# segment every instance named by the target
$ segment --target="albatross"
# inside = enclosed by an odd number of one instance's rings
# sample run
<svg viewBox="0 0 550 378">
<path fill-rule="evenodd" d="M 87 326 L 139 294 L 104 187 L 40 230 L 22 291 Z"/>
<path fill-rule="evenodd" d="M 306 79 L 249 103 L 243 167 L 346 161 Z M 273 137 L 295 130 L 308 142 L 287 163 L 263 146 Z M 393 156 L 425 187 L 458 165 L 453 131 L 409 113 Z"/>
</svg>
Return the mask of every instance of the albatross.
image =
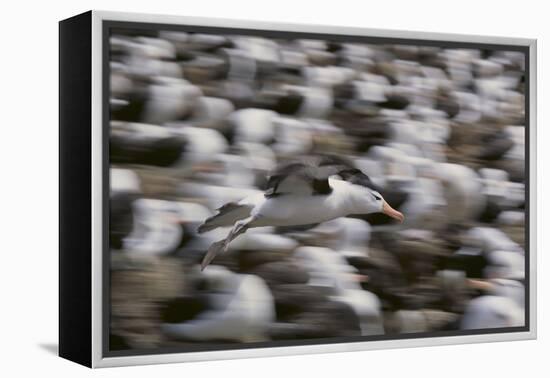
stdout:
<svg viewBox="0 0 550 378">
<path fill-rule="evenodd" d="M 350 215 L 377 213 L 383 213 L 401 222 L 404 220 L 404 215 L 390 206 L 384 199 L 377 187 L 364 172 L 358 169 L 348 160 L 335 156 L 311 156 L 279 165 L 269 176 L 265 191 L 247 197 L 238 202 L 230 202 L 217 209 L 217 214 L 206 219 L 198 228 L 198 232 L 203 233 L 221 227 L 233 226 L 226 238 L 213 243 L 209 248 L 201 263 L 201 271 L 213 260 L 218 253 L 226 251 L 231 241 L 251 228 L 270 226 L 295 226 L 315 224 Z"/>
</svg>

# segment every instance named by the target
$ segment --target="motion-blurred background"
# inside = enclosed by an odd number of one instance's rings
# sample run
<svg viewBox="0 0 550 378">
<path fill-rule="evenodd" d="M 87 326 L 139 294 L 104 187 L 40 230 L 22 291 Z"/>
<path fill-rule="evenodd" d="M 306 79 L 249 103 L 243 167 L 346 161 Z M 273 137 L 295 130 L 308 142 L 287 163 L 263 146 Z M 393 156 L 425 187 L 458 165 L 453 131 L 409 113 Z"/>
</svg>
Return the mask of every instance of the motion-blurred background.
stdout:
<svg viewBox="0 0 550 378">
<path fill-rule="evenodd" d="M 173 346 L 408 333 L 523 326 L 525 311 L 524 209 L 525 205 L 524 55 L 519 52 L 406 45 L 352 43 L 315 39 L 272 39 L 263 37 L 119 29 L 110 38 L 111 133 L 110 140 L 111 350 L 144 349 Z M 195 229 L 220 206 L 263 189 L 267 174 L 281 160 L 316 153 L 332 153 L 348 157 L 381 187 L 388 202 L 407 216 L 404 224 L 396 225 L 383 216 L 344 218 L 309 227 L 253 229 L 240 237 L 201 274 L 198 264 L 209 245 L 225 236 L 227 229 L 198 235 Z"/>
</svg>

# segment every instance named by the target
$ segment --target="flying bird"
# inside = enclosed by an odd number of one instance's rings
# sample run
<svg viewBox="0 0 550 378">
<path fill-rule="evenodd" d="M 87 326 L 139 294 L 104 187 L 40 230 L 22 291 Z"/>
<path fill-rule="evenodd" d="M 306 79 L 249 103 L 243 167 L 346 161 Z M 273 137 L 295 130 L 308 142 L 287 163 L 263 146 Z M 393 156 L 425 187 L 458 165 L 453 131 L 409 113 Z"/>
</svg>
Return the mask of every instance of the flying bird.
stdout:
<svg viewBox="0 0 550 378">
<path fill-rule="evenodd" d="M 227 237 L 211 245 L 201 263 L 201 271 L 212 261 L 219 252 L 226 251 L 230 242 L 250 228 L 270 226 L 296 226 L 313 224 L 351 215 L 377 213 L 383 213 L 401 222 L 404 220 L 404 215 L 390 206 L 384 199 L 377 187 L 368 176 L 347 160 L 336 156 L 312 156 L 282 164 L 275 169 L 269 177 L 265 191 L 245 198 L 238 202 L 230 202 L 219 208 L 217 214 L 207 219 L 198 228 L 199 234 L 221 227 L 233 226 Z"/>
</svg>

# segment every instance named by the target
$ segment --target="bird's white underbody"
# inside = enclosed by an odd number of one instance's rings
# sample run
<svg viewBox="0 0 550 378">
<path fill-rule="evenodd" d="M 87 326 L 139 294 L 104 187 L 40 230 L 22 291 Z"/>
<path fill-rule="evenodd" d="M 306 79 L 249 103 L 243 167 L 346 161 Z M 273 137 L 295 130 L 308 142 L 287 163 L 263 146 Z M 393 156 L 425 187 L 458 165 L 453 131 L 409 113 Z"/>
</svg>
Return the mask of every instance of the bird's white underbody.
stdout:
<svg viewBox="0 0 550 378">
<path fill-rule="evenodd" d="M 243 233 L 249 228 L 271 226 L 295 226 L 319 223 L 354 214 L 367 214 L 381 212 L 402 222 L 404 218 L 403 214 L 391 207 L 382 197 L 379 193 L 363 186 L 353 184 L 344 180 L 332 177 L 327 180 L 332 190 L 329 194 L 309 194 L 300 188 L 296 188 L 295 193 L 282 193 L 276 196 L 266 196 L 262 193 L 255 194 L 240 201 L 234 206 L 220 209 L 220 214 L 206 221 L 203 225 L 207 225 L 211 228 L 233 226 L 228 235 L 225 239 L 212 244 L 202 262 L 201 266 L 202 270 L 211 262 L 218 253 L 226 250 L 230 242 Z"/>
<path fill-rule="evenodd" d="M 365 214 L 382 211 L 383 200 L 376 200 L 365 188 L 354 185 L 342 180 L 334 179 L 328 179 L 333 190 L 330 195 L 292 194 L 285 194 L 271 198 L 267 198 L 261 194 L 254 198 L 255 204 L 250 214 L 255 218 L 248 227 L 279 226 L 289 226 L 319 223 L 351 214 Z"/>
</svg>

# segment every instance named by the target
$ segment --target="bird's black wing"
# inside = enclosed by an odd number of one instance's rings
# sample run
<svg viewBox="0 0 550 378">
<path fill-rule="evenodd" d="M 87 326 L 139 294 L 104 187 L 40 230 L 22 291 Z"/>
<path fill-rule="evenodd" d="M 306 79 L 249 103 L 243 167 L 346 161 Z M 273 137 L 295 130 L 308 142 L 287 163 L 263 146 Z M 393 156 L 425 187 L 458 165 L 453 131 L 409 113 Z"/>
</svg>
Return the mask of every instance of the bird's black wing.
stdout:
<svg viewBox="0 0 550 378">
<path fill-rule="evenodd" d="M 359 169 L 348 159 L 338 156 L 330 155 L 320 157 L 320 165 L 326 165 L 336 167 L 337 173 L 342 179 L 353 184 L 369 188 L 372 195 L 379 199 L 379 195 L 382 195 L 385 201 L 392 204 L 395 209 L 399 209 L 407 201 L 409 194 L 401 189 L 387 188 L 383 189 L 374 183 L 367 174 Z M 394 221 L 391 217 L 382 213 L 372 213 L 368 214 L 350 215 L 351 218 L 363 219 L 372 225 L 388 224 Z"/>
<path fill-rule="evenodd" d="M 327 195 L 331 193 L 332 189 L 329 184 L 328 179 L 331 175 L 337 174 L 337 168 L 330 165 L 319 166 L 319 159 L 315 158 L 303 158 L 299 161 L 295 161 L 281 165 L 274 170 L 269 177 L 265 192 L 265 197 L 272 197 L 283 194 L 320 195 Z"/>
<path fill-rule="evenodd" d="M 356 185 L 367 187 L 374 191 L 380 191 L 380 188 L 374 184 L 367 174 L 356 168 L 352 161 L 346 158 L 335 155 L 317 155 L 315 156 L 304 157 L 299 160 L 289 162 L 280 165 L 273 171 L 269 177 L 265 193 L 266 197 L 271 197 L 283 194 L 297 194 L 326 195 L 331 193 L 332 189 L 329 184 L 328 178 L 333 175 L 338 175 L 344 180 Z"/>
<path fill-rule="evenodd" d="M 380 192 L 381 188 L 376 185 L 370 178 L 369 176 L 355 166 L 351 160 L 335 155 L 324 155 L 320 157 L 320 166 L 331 166 L 342 179 L 353 184 L 363 186 L 375 191 Z"/>
<path fill-rule="evenodd" d="M 381 190 L 365 173 L 358 169 L 353 169 L 349 168 L 338 172 L 338 175 L 341 176 L 344 180 L 356 185 L 363 186 L 368 188 L 374 191 L 380 192 Z"/>
</svg>

